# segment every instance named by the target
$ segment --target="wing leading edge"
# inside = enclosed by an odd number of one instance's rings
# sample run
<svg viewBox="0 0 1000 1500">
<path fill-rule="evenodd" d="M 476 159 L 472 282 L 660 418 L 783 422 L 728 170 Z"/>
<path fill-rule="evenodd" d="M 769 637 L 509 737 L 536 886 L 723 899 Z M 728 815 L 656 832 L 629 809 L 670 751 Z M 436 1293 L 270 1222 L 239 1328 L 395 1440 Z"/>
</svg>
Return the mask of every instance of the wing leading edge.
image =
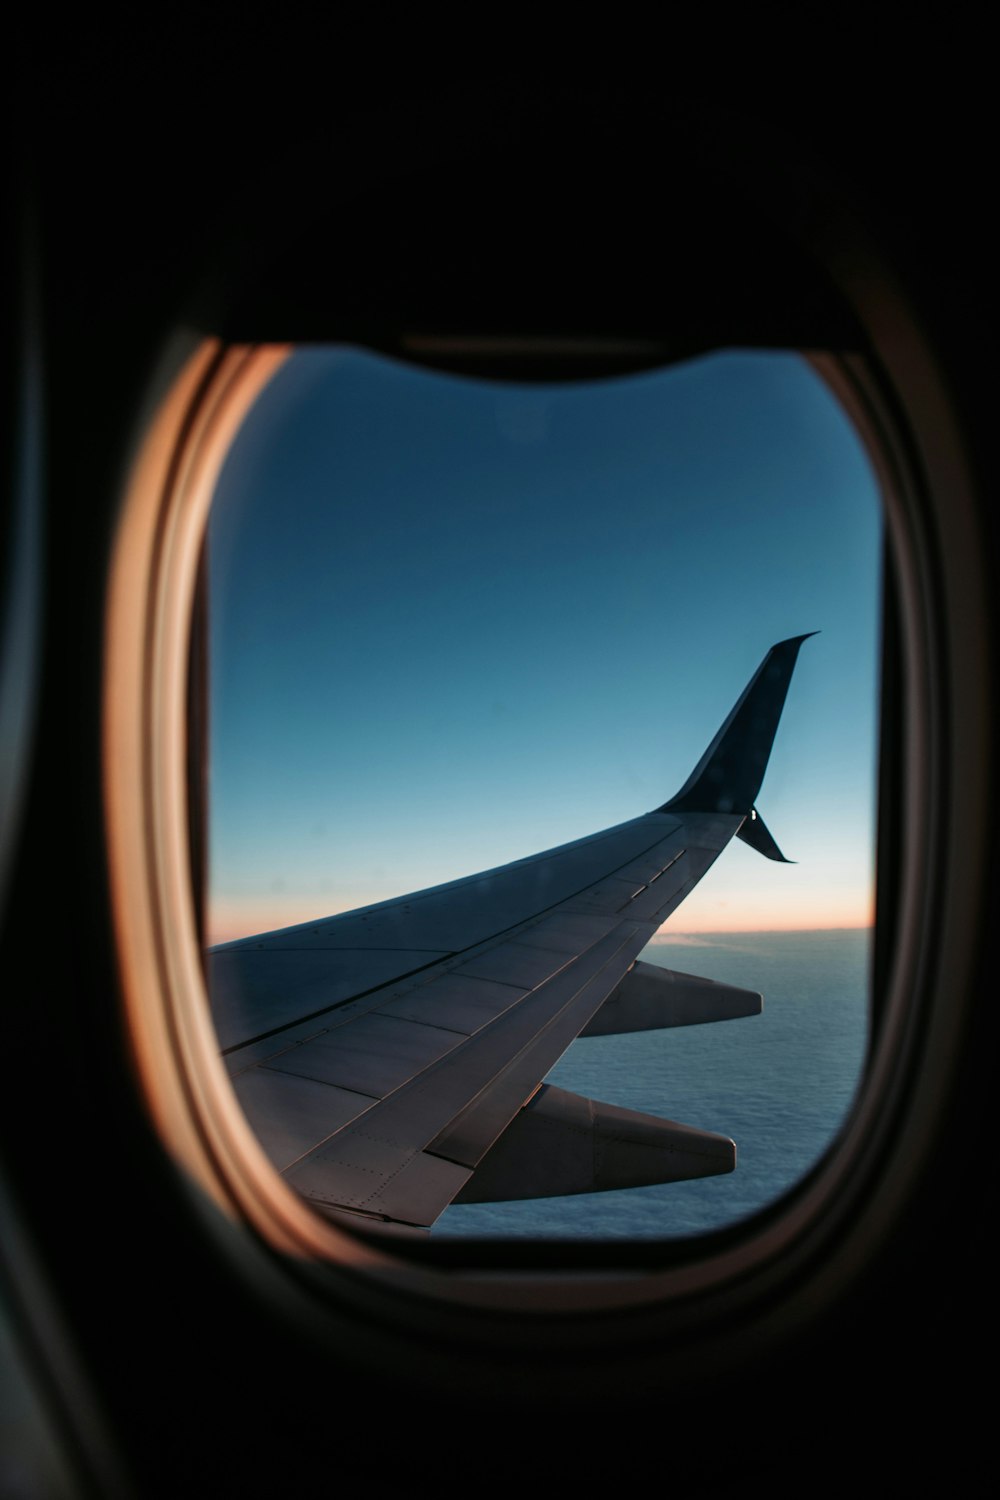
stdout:
<svg viewBox="0 0 1000 1500">
<path fill-rule="evenodd" d="M 680 792 L 656 811 L 583 839 L 482 874 L 349 913 L 220 946 L 207 956 L 214 1019 L 237 1096 L 270 1158 L 291 1184 L 323 1210 L 426 1229 L 451 1202 L 546 1196 L 673 1181 L 734 1170 L 735 1146 L 728 1138 L 576 1096 L 541 1082 L 574 1038 L 727 1019 L 760 1012 L 760 995 L 639 962 L 637 956 L 736 834 L 770 858 L 783 858 L 754 808 L 802 637 L 773 646 Z"/>
</svg>

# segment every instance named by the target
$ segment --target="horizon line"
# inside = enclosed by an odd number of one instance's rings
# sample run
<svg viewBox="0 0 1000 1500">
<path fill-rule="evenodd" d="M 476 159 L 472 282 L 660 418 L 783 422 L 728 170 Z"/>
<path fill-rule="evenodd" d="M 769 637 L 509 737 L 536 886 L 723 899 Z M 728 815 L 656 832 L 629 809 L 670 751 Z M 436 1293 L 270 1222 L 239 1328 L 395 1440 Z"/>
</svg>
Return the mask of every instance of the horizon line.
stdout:
<svg viewBox="0 0 1000 1500">
<path fill-rule="evenodd" d="M 875 919 L 849 922 L 809 923 L 759 926 L 722 925 L 718 926 L 676 927 L 668 930 L 660 929 L 650 937 L 647 946 L 670 943 L 673 939 L 705 936 L 770 934 L 797 932 L 828 932 L 873 930 L 876 925 Z M 246 929 L 241 925 L 234 931 L 236 924 L 206 922 L 205 948 L 209 949 L 220 944 L 239 941 L 265 933 L 278 932 L 288 927 L 299 926 L 312 921 L 324 921 L 347 913 L 337 912 L 321 916 L 307 917 L 291 922 L 285 921 L 273 926 L 256 926 Z"/>
</svg>

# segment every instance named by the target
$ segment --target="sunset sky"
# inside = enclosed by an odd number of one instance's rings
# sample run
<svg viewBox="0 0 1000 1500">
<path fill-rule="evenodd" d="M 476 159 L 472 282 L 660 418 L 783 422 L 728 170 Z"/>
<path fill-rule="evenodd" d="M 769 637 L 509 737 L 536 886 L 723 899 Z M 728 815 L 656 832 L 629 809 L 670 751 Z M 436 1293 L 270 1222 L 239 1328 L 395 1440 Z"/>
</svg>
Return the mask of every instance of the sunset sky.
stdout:
<svg viewBox="0 0 1000 1500">
<path fill-rule="evenodd" d="M 680 787 L 770 645 L 788 636 L 821 631 L 803 646 L 758 806 L 791 865 L 774 865 L 735 840 L 663 933 L 866 925 L 871 919 L 881 519 L 875 480 L 849 422 L 812 368 L 794 354 L 734 353 L 709 356 L 658 372 L 592 384 L 518 387 L 428 373 L 351 349 L 299 351 L 267 387 L 233 447 L 220 481 L 210 526 L 211 710 L 209 941 L 219 941 L 367 904 L 517 859 L 649 811 Z"/>
</svg>

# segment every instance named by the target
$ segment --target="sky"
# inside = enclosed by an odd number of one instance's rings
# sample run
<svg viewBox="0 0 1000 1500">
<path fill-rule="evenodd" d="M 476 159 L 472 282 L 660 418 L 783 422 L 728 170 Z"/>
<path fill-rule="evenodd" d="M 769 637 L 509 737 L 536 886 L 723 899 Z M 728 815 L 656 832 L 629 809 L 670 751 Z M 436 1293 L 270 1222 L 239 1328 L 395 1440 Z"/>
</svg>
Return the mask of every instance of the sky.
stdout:
<svg viewBox="0 0 1000 1500">
<path fill-rule="evenodd" d="M 655 809 L 681 786 L 770 645 L 791 635 L 821 631 L 803 646 L 757 806 L 791 865 L 773 864 L 735 840 L 670 921 L 665 934 L 862 926 L 872 921 L 877 675 L 882 526 L 876 479 L 849 421 L 809 363 L 795 353 L 727 352 L 612 381 L 528 387 L 442 375 L 346 347 L 297 350 L 263 392 L 230 449 L 209 523 L 210 743 L 208 942 L 217 942 L 358 907 L 509 862 Z"/>
</svg>

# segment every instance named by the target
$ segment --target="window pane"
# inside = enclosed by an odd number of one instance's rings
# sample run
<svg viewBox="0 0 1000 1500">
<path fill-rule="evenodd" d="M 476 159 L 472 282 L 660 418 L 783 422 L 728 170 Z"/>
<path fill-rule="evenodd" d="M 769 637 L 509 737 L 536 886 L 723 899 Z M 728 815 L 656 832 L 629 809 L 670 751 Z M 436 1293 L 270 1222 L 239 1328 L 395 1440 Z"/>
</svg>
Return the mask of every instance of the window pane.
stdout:
<svg viewBox="0 0 1000 1500">
<path fill-rule="evenodd" d="M 794 353 L 727 353 L 619 380 L 558 386 L 515 386 L 443 376 L 344 348 L 299 350 L 267 388 L 233 446 L 219 484 L 209 529 L 210 711 L 209 872 L 205 929 L 210 945 L 358 908 L 517 860 L 649 812 L 681 787 L 770 645 L 813 630 L 797 666 L 757 806 L 791 864 L 772 863 L 735 839 L 646 950 L 643 960 L 762 991 L 764 1014 L 730 1023 L 576 1040 L 550 1076 L 561 1088 L 735 1137 L 741 1156 L 732 1176 L 574 1197 L 448 1208 L 434 1232 L 672 1235 L 719 1226 L 772 1201 L 815 1162 L 844 1118 L 864 1056 L 872 895 L 881 516 L 875 478 L 850 423 L 813 369 Z"/>
</svg>

